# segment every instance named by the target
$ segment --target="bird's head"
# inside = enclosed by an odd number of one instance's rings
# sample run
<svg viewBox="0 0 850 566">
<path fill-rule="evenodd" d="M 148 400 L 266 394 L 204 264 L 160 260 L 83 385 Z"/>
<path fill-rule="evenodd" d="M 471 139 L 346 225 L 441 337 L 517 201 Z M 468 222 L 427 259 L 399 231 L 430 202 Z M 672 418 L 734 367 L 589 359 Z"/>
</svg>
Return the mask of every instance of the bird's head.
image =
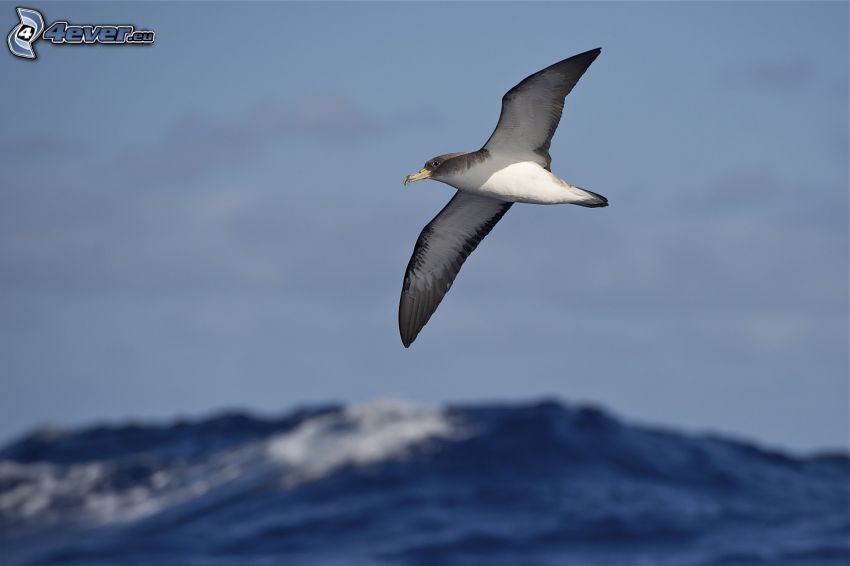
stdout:
<svg viewBox="0 0 850 566">
<path fill-rule="evenodd" d="M 427 161 L 422 169 L 417 173 L 406 176 L 404 180 L 404 185 L 425 179 L 431 179 L 439 180 L 441 171 L 446 171 L 445 165 L 453 159 L 457 157 L 465 154 L 465 152 L 459 152 L 441 155 L 433 158 Z"/>
</svg>

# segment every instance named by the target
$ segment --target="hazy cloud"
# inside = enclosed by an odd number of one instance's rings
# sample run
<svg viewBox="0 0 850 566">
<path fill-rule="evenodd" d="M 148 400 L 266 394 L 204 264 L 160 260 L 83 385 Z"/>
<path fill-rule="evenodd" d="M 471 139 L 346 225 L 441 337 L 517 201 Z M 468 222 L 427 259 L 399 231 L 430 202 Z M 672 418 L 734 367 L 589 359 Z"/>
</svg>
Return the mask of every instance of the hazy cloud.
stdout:
<svg viewBox="0 0 850 566">
<path fill-rule="evenodd" d="M 752 222 L 756 213 L 759 220 L 767 219 L 771 222 L 785 226 L 791 223 L 795 225 L 810 226 L 836 237 L 839 231 L 846 232 L 848 224 L 848 187 L 846 183 L 840 184 L 811 181 L 800 181 L 780 177 L 768 167 L 755 165 L 736 168 L 705 184 L 702 190 L 683 194 L 675 204 L 681 212 L 704 218 L 711 218 L 725 222 Z"/>
<path fill-rule="evenodd" d="M 384 128 L 382 121 L 345 99 L 338 97 L 325 97 L 284 105 L 266 103 L 247 108 L 230 117 L 190 114 L 181 117 L 152 144 L 132 148 L 117 155 L 111 167 L 133 182 L 184 181 L 226 167 L 247 162 L 255 154 L 272 144 L 291 139 L 306 139 L 327 142 L 349 142 L 379 135 Z"/>
<path fill-rule="evenodd" d="M 63 138 L 47 132 L 37 135 L 15 135 L 9 140 L 0 142 L 0 160 L 7 161 L 17 161 L 23 159 L 53 159 L 79 155 L 83 149 L 79 142 L 73 142 L 68 138 Z"/>
<path fill-rule="evenodd" d="M 351 144 L 372 140 L 384 135 L 399 124 L 409 126 L 433 121 L 432 113 L 423 109 L 406 111 L 398 116 L 379 116 L 364 109 L 345 97 L 330 95 L 301 100 L 292 104 L 261 103 L 228 117 L 194 114 L 185 115 L 174 122 L 155 143 L 132 148 L 117 155 L 110 167 L 134 183 L 179 182 L 205 175 L 215 170 L 250 163 L 252 158 L 272 145 L 287 141 L 327 144 Z"/>
<path fill-rule="evenodd" d="M 800 88 L 813 83 L 817 77 L 813 62 L 802 59 L 791 59 L 776 61 L 765 61 L 737 67 L 730 70 L 725 78 L 725 80 L 759 89 L 772 90 L 790 90 Z"/>
</svg>

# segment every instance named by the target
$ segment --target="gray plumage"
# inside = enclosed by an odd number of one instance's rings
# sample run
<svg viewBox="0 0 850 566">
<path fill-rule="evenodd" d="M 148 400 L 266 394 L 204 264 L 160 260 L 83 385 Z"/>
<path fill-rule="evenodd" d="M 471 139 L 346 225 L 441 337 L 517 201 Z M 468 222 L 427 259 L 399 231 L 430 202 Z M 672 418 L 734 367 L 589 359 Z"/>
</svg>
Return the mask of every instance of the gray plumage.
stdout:
<svg viewBox="0 0 850 566">
<path fill-rule="evenodd" d="M 399 308 L 399 327 L 402 341 L 405 347 L 409 347 L 448 291 L 466 259 L 513 204 L 512 203 L 459 191 L 436 217 L 422 230 L 406 270 Z"/>
<path fill-rule="evenodd" d="M 602 50 L 594 49 L 561 61 L 525 78 L 503 96 L 500 116 L 496 128 L 482 148 L 475 152 L 445 154 L 429 160 L 420 172 L 405 179 L 405 184 L 426 178 L 443 181 L 459 189 L 451 200 L 421 232 L 406 270 L 399 306 L 399 330 L 404 347 L 409 347 L 447 293 L 466 259 L 516 201 L 544 204 L 570 203 L 588 207 L 604 207 L 609 203 L 605 197 L 566 183 L 551 174 L 550 142 L 562 116 L 565 98 Z M 509 173 L 506 165 L 524 163 L 533 168 Z M 530 190 L 526 182 L 533 177 L 537 179 Z"/>
<path fill-rule="evenodd" d="M 504 148 L 516 149 L 521 148 L 535 153 L 539 158 L 539 162 L 545 169 L 550 169 L 551 158 L 548 152 L 552 138 L 561 118 L 566 97 L 581 77 L 602 51 L 598 48 L 574 56 L 552 65 L 526 78 L 510 90 L 503 96 L 501 114 L 496 127 L 483 148 L 494 151 Z"/>
</svg>

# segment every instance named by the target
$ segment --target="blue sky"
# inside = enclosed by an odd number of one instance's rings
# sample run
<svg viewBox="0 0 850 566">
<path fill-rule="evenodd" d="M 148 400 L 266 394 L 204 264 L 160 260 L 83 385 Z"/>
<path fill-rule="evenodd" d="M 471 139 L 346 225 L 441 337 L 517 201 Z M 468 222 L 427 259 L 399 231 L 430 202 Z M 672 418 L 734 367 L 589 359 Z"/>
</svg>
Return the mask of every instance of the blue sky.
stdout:
<svg viewBox="0 0 850 566">
<path fill-rule="evenodd" d="M 638 421 L 739 435 L 775 446 L 809 450 L 848 446 L 848 9 L 847 3 L 607 3 L 394 4 L 204 3 L 35 4 L 49 21 L 134 24 L 158 34 L 151 47 L 68 47 L 38 43 L 36 63 L 0 56 L 5 130 L 0 159 L 0 439 L 41 423 L 74 424 L 100 419 L 157 418 L 235 407 L 277 412 L 305 402 L 399 397 L 426 402 L 554 397 L 601 404 Z M 501 95 L 526 75 L 563 58 L 601 45 L 603 52 L 571 95 L 551 150 L 556 174 L 611 199 L 609 208 L 515 206 L 471 257 L 449 295 L 409 351 L 399 341 L 395 314 L 403 271 L 419 231 L 451 196 L 451 188 L 430 181 L 402 188 L 401 179 L 436 154 L 480 148 L 496 123 Z M 13 3 L 0 16 L 8 29 L 17 23 Z"/>
</svg>

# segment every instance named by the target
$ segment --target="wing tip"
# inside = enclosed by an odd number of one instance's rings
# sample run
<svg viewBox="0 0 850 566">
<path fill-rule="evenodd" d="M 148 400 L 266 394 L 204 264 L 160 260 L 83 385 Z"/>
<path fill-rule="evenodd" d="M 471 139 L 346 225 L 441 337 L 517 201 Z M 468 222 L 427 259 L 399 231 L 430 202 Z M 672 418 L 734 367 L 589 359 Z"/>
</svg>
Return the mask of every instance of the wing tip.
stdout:
<svg viewBox="0 0 850 566">
<path fill-rule="evenodd" d="M 595 60 L 601 53 L 602 49 L 601 46 L 593 49 L 580 53 L 568 59 L 581 60 L 587 59 L 591 62 Z"/>
<path fill-rule="evenodd" d="M 401 340 L 405 348 L 409 348 L 417 336 L 418 331 L 414 331 L 412 320 L 412 310 L 411 299 L 407 292 L 403 290 L 401 296 L 399 306 L 398 327 Z"/>
</svg>

